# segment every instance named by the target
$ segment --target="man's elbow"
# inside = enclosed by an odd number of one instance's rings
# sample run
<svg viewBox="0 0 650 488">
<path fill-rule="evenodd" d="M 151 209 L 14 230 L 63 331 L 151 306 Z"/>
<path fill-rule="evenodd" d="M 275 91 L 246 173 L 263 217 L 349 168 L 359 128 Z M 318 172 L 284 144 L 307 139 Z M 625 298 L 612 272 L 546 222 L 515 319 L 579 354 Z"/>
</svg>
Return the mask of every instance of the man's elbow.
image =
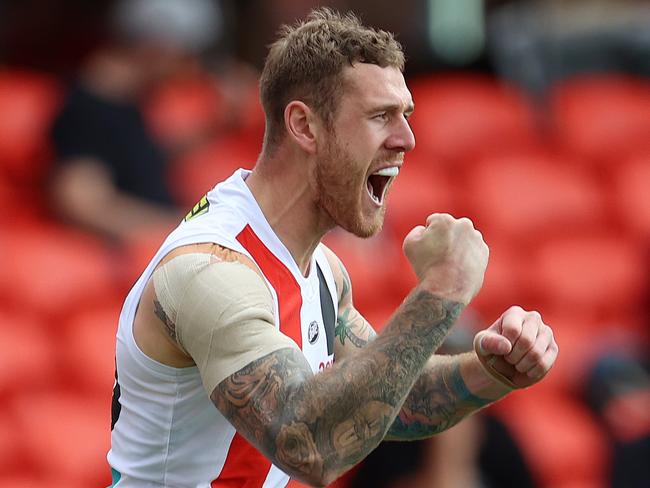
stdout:
<svg viewBox="0 0 650 488">
<path fill-rule="evenodd" d="M 312 486 L 319 487 L 324 487 L 335 481 L 343 472 L 334 466 L 321 451 L 314 440 L 314 437 L 305 423 L 293 422 L 282 427 L 276 438 L 275 458 L 278 465 L 293 478 L 297 479 Z"/>
</svg>

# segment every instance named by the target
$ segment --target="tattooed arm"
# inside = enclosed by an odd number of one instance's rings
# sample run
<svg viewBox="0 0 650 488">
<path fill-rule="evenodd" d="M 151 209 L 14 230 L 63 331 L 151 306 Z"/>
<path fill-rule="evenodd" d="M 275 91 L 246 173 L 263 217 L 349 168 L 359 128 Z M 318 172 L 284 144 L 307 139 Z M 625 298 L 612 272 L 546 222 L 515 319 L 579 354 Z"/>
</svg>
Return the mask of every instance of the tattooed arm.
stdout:
<svg viewBox="0 0 650 488">
<path fill-rule="evenodd" d="M 301 352 L 294 349 L 282 349 L 256 360 L 220 383 L 211 394 L 212 401 L 237 430 L 277 465 L 292 476 L 314 485 L 326 485 L 357 463 L 373 450 L 385 436 L 415 380 L 431 354 L 440 344 L 463 308 L 461 304 L 440 298 L 422 289 L 416 289 L 398 310 L 379 337 L 353 357 L 345 358 L 321 374 L 313 375 Z"/>
<path fill-rule="evenodd" d="M 452 356 L 432 355 L 409 393 L 398 415 L 386 435 L 386 440 L 412 440 L 429 437 L 447 429 L 477 410 L 501 398 L 511 390 L 498 385 L 485 374 L 474 353 Z M 328 249 L 324 249 L 333 271 L 339 298 L 339 307 L 335 333 L 335 357 L 337 361 L 342 358 L 355 355 L 377 337 L 373 328 L 353 306 L 351 281 L 343 263 Z"/>
<path fill-rule="evenodd" d="M 469 220 L 439 214 L 428 217 L 427 226 L 416 227 L 405 241 L 405 251 L 421 281 L 397 310 L 380 335 L 355 354 L 339 358 L 331 368 L 317 375 L 313 375 L 302 353 L 293 347 L 284 347 L 257 358 L 219 382 L 211 391 L 211 400 L 237 430 L 275 464 L 294 477 L 314 485 L 326 485 L 362 459 L 382 441 L 426 363 L 439 346 L 464 307 L 480 289 L 487 261 L 487 247 Z M 223 284 L 227 289 L 217 290 L 215 294 L 230 293 L 230 284 Z M 203 290 L 199 290 L 192 296 L 204 296 Z M 273 307 L 257 306 L 259 310 Z"/>
</svg>

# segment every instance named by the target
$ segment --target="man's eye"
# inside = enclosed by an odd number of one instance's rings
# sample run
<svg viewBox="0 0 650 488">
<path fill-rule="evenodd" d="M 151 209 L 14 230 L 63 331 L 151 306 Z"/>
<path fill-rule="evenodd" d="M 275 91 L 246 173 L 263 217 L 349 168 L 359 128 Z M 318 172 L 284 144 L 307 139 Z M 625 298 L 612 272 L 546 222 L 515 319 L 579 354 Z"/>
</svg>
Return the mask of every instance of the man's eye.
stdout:
<svg viewBox="0 0 650 488">
<path fill-rule="evenodd" d="M 385 120 L 388 118 L 388 114 L 385 112 L 378 114 L 373 118 L 380 120 Z"/>
</svg>

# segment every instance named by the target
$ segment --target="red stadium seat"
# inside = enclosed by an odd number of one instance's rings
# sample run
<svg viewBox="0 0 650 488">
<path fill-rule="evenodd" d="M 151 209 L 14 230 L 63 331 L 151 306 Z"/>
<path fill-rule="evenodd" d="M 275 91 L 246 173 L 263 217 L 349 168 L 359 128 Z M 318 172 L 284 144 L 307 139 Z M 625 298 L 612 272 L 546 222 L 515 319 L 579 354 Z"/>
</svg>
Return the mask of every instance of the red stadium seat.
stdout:
<svg viewBox="0 0 650 488">
<path fill-rule="evenodd" d="M 42 391 L 32 392 L 16 398 L 12 401 L 12 411 L 25 442 L 27 452 L 33 464 L 35 473 L 48 474 L 54 485 L 59 486 L 59 479 L 78 481 L 73 486 L 107 486 L 110 482 L 109 468 L 105 456 L 110 444 L 110 404 L 103 399 L 99 401 L 91 397 L 71 393 Z"/>
<path fill-rule="evenodd" d="M 620 235 L 606 233 L 553 239 L 548 239 L 527 259 L 527 275 L 530 287 L 536 289 L 536 295 L 546 302 L 559 307 L 583 310 L 592 314 L 594 319 L 611 316 L 618 317 L 630 311 L 639 312 L 644 287 L 647 283 L 647 265 L 645 253 L 631 242 Z"/>
<path fill-rule="evenodd" d="M 200 137 L 212 131 L 222 123 L 226 115 L 223 108 L 224 100 L 216 80 L 209 75 L 198 75 L 181 77 L 174 79 L 160 87 L 147 101 L 146 110 L 147 118 L 155 134 L 161 139 L 172 143 L 177 142 L 183 143 Z"/>
<path fill-rule="evenodd" d="M 79 392 L 86 391 L 95 398 L 102 398 L 109 405 L 112 392 L 115 368 L 115 339 L 121 306 L 121 302 L 116 301 L 112 304 L 108 303 L 102 307 L 97 307 L 90 310 L 83 310 L 68 319 L 65 324 L 65 329 L 60 347 L 62 356 L 61 361 L 65 374 L 65 382 Z"/>
<path fill-rule="evenodd" d="M 615 182 L 613 188 L 618 217 L 641 241 L 646 243 L 650 242 L 650 152 L 631 157 L 627 161 L 623 161 L 615 168 L 614 175 Z"/>
<path fill-rule="evenodd" d="M 43 217 L 47 211 L 45 202 L 46 196 L 42 193 L 40 193 L 37 185 L 17 183 L 4 175 L 0 175 L 0 223 L 7 226 L 12 226 L 21 220 L 32 220 Z"/>
<path fill-rule="evenodd" d="M 21 222 L 11 228 L 11 232 L 0 235 L 0 249 L 7 258 L 0 270 L 0 298 L 8 301 L 20 307 L 37 312 L 50 319 L 57 318 L 85 304 L 91 303 L 103 303 L 107 297 L 113 297 L 117 280 L 116 272 L 111 263 L 111 254 L 101 241 L 89 235 L 52 224 L 43 223 L 39 224 Z"/>
<path fill-rule="evenodd" d="M 532 301 L 530 291 L 526 286 L 525 273 L 526 255 L 520 250 L 516 244 L 506 239 L 494 239 L 487 233 L 483 233 L 486 242 L 490 248 L 490 253 L 488 265 L 481 290 L 472 302 L 472 306 L 490 323 L 497 319 L 506 309 L 515 304 L 527 308 L 535 308 L 536 304 Z"/>
<path fill-rule="evenodd" d="M 12 312 L 5 309 L 0 309 L 0 328 L 3 338 L 0 342 L 0 384 L 2 388 L 1 392 L 7 394 L 26 389 L 31 391 L 48 385 L 55 378 L 56 369 L 51 366 L 57 363 L 55 359 L 56 352 L 48 322 L 40 321 L 29 313 Z"/>
<path fill-rule="evenodd" d="M 577 154 L 595 161 L 616 161 L 622 156 L 643 148 L 650 148 L 650 82 L 620 75 L 585 75 L 558 84 L 552 92 L 550 101 L 552 114 L 552 121 L 558 140 L 567 148 Z"/>
<path fill-rule="evenodd" d="M 53 476 L 45 474 L 37 474 L 26 472 L 11 474 L 8 475 L 0 474 L 0 485 L 4 488 L 32 488 L 37 487 L 52 486 L 53 480 L 52 481 Z M 67 488 L 87 488 L 88 485 L 82 480 L 72 479 L 63 479 L 56 475 L 56 486 L 64 486 Z"/>
<path fill-rule="evenodd" d="M 0 408 L 0 486 L 6 486 L 3 482 L 2 475 L 13 471 L 19 469 L 26 471 L 29 465 L 24 458 L 23 446 L 24 442 L 7 406 L 5 400 Z"/>
<path fill-rule="evenodd" d="M 467 177 L 466 200 L 472 207 L 471 214 L 482 231 L 502 236 L 515 237 L 525 241 L 536 243 L 548 233 L 559 234 L 592 228 L 606 222 L 606 202 L 598 182 L 594 175 L 565 157 L 542 153 L 528 153 L 524 152 L 516 155 L 484 157 L 473 164 L 473 170 Z"/>
<path fill-rule="evenodd" d="M 411 119 L 417 142 L 421 150 L 436 159 L 436 164 L 456 164 L 481 154 L 492 154 L 524 147 L 537 146 L 539 142 L 535 113 L 530 103 L 521 92 L 492 78 L 476 75 L 465 74 L 421 78 L 410 80 L 409 85 L 417 107 Z"/>
<path fill-rule="evenodd" d="M 14 180 L 32 182 L 41 179 L 48 162 L 48 145 L 49 129 L 56 111 L 61 103 L 61 88 L 53 79 L 46 75 L 24 71 L 0 70 L 0 177 L 4 175 Z"/>
<path fill-rule="evenodd" d="M 189 209 L 210 189 L 217 183 L 227 178 L 238 168 L 252 168 L 256 162 L 260 147 L 260 140 L 255 144 L 251 144 L 248 138 L 232 133 L 218 138 L 198 148 L 174 164 L 170 181 L 173 194 L 178 202 Z"/>
<path fill-rule="evenodd" d="M 457 194 L 450 179 L 445 172 L 432 166 L 428 167 L 424 165 L 424 161 L 412 160 L 407 156 L 406 162 L 397 178 L 389 191 L 385 224 L 386 229 L 392 234 L 397 241 L 401 242 L 410 230 L 417 225 L 424 225 L 428 216 L 434 212 L 455 213 L 457 207 L 456 200 Z"/>
<path fill-rule="evenodd" d="M 122 282 L 126 285 L 122 297 L 124 297 L 137 278 L 141 275 L 172 229 L 165 226 L 149 226 L 136 232 L 131 233 L 124 244 L 124 251 L 121 257 L 121 267 Z"/>
</svg>

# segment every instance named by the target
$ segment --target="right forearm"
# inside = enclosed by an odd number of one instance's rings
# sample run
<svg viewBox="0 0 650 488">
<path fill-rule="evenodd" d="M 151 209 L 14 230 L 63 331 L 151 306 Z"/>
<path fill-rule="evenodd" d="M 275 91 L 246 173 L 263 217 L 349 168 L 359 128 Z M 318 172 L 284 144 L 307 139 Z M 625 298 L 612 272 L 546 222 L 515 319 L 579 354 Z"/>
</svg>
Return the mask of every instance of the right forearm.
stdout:
<svg viewBox="0 0 650 488">
<path fill-rule="evenodd" d="M 298 351 L 286 349 L 261 359 L 266 362 L 242 373 L 241 384 L 251 385 L 250 374 L 259 374 L 267 379 L 274 378 L 263 397 L 253 388 L 241 392 L 241 396 L 224 404 L 228 392 L 238 391 L 236 374 L 219 385 L 221 403 L 215 401 L 222 412 L 233 412 L 233 402 L 239 403 L 240 415 L 227 415 L 239 430 L 253 434 L 257 445 L 279 466 L 292 475 L 312 483 L 326 483 L 336 478 L 367 455 L 382 440 L 416 379 L 430 356 L 441 343 L 462 309 L 462 305 L 439 298 L 424 290 L 416 289 L 398 310 L 384 330 L 374 341 L 352 358 L 338 362 L 330 370 L 312 377 L 283 377 L 283 372 L 299 370 L 298 364 L 302 359 Z M 264 432 L 255 431 L 253 425 L 272 426 Z M 245 403 L 246 415 L 240 414 Z"/>
<path fill-rule="evenodd" d="M 416 289 L 394 315 L 382 333 L 370 344 L 356 355 L 340 362 L 331 370 L 315 377 L 296 390 L 289 405 L 295 405 L 295 412 L 310 412 L 312 418 L 286 410 L 284 425 L 294 425 L 302 423 L 315 441 L 315 445 L 322 460 L 326 480 L 334 479 L 369 454 L 381 441 L 394 420 L 411 388 L 430 356 L 440 345 L 462 309 L 462 305 L 442 299 L 422 289 Z"/>
</svg>

